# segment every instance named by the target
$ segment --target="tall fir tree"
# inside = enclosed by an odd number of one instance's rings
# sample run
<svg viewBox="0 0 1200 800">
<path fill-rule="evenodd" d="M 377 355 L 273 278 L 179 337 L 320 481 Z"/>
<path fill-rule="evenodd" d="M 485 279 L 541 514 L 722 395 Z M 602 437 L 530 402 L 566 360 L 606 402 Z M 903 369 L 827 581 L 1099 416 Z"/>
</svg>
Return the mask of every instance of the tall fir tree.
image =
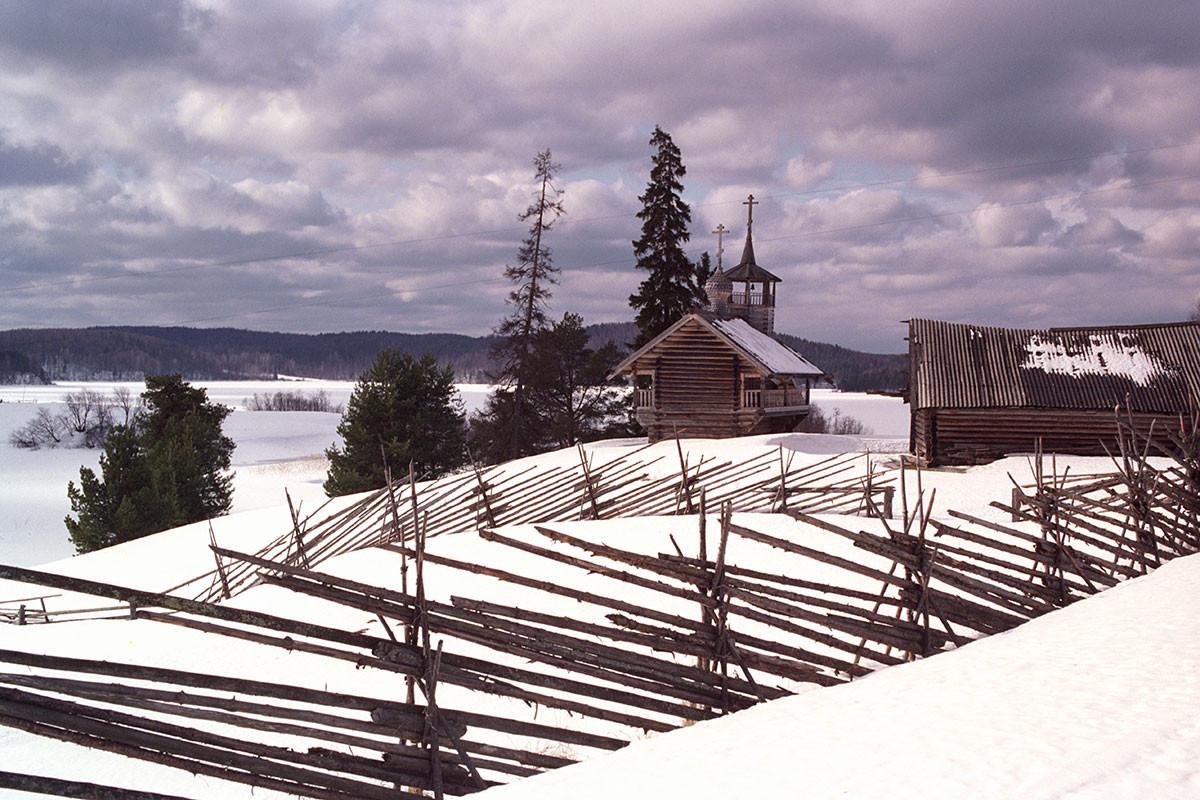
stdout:
<svg viewBox="0 0 1200 800">
<path fill-rule="evenodd" d="M 713 271 L 709 252 L 705 251 L 694 265 L 694 273 L 697 286 L 696 305 L 702 307 L 708 305 L 709 301 L 706 289 L 706 284 Z"/>
<path fill-rule="evenodd" d="M 637 215 L 642 221 L 642 236 L 633 243 L 638 268 L 650 273 L 629 300 L 631 307 L 637 310 L 636 321 L 640 333 L 633 344 L 636 349 L 652 339 L 703 301 L 703 287 L 697 284 L 697 267 L 687 259 L 683 246 L 689 240 L 690 208 L 682 199 L 682 178 L 686 173 L 679 150 L 668 133 L 656 126 L 649 143 L 655 150 L 649 182 L 645 193 L 640 198 L 644 208 Z"/>
<path fill-rule="evenodd" d="M 530 379 L 535 337 L 547 326 L 545 308 L 558 272 L 543 238 L 565 211 L 561 198 L 562 192 L 554 186 L 553 179 L 562 166 L 554 162 L 548 148 L 534 157 L 535 181 L 538 186 L 534 201 L 518 219 L 530 222 L 529 234 L 519 249 L 517 263 L 506 267 L 505 276 L 516 285 L 507 298 L 512 311 L 494 330 L 500 338 L 492 350 L 493 359 L 500 364 L 498 372 L 490 377 L 499 387 L 485 408 L 484 415 L 491 418 L 488 424 L 481 427 L 490 431 L 490 441 L 482 442 L 489 460 L 499 460 L 501 455 L 511 459 L 533 452 L 534 437 L 526 396 Z"/>
</svg>

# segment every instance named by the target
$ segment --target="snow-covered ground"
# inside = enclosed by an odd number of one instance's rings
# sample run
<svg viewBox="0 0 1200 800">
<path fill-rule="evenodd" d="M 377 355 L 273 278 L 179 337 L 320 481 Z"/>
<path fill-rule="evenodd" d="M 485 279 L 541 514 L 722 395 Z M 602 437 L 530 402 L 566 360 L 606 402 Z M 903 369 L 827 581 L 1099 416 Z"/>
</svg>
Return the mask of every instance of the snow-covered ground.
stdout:
<svg viewBox="0 0 1200 800">
<path fill-rule="evenodd" d="M 828 689 L 802 688 L 798 695 L 635 743 L 624 750 L 493 791 L 491 796 L 529 800 L 545 797 L 708 797 L 1141 798 L 1200 798 L 1200 618 L 1193 612 L 1200 595 L 1200 557 L 1193 556 L 1010 631 L 916 663 L 886 669 L 852 683 Z M 266 675 L 279 682 L 382 696 L 397 696 L 397 675 L 227 639 L 149 621 L 124 619 L 0 627 L 0 648 L 179 667 L 214 674 Z M 330 442 L 337 415 L 234 412 L 227 429 L 239 444 L 237 512 L 213 522 L 221 545 L 252 552 L 291 527 L 282 487 L 308 510 L 322 502 L 323 464 L 311 458 Z M 271 798 L 279 795 L 78 748 L 0 727 L 0 768 L 203 798 Z M 177 584 L 210 568 L 207 525 L 194 525 L 48 566 L 50 570 L 154 590 Z M 885 463 L 906 443 L 907 409 L 894 399 L 828 393 L 816 402 L 860 419 L 875 432 L 871 438 L 794 435 L 685 443 L 685 450 L 738 461 L 778 445 L 814 462 L 833 452 L 870 448 Z M 925 472 L 924 486 L 937 491 L 936 517 L 947 507 L 1003 521 L 987 502 L 1008 497 L 1011 476 L 1028 479 L 1026 459 L 1015 457 L 982 467 Z M 684 546 L 695 537 L 695 519 L 671 518 L 566 523 L 559 527 L 574 535 L 623 547 L 668 550 L 671 535 Z M 527 573 L 540 568 L 547 579 L 598 588 L 603 578 L 534 563 L 520 553 L 500 551 L 470 533 L 432 539 L 433 552 Z M 380 634 L 378 623 L 363 613 L 331 608 L 269 586 L 259 586 L 234 599 L 238 605 Z M 489 578 L 430 568 L 427 578 L 433 600 L 455 594 L 521 605 L 521 594 Z M 398 573 L 397 556 L 361 550 L 326 561 L 320 570 L 383 585 Z M 39 453 L 4 449 L 4 485 L 26 473 L 28 491 L 35 487 Z M 752 565 L 776 557 L 746 540 L 731 542 L 730 561 Z M 780 515 L 739 515 L 738 522 L 782 535 L 793 522 Z M 1079 475 L 1108 468 L 1106 459 L 1064 458 L 1057 465 Z M 39 593 L 36 587 L 0 583 L 0 602 Z M 487 713 L 529 714 L 523 704 L 496 698 Z M 594 444 L 598 459 L 637 445 L 628 442 Z M 6 484 L 0 488 L 6 515 L 24 500 Z M 448 707 L 462 706 L 463 695 L 446 686 L 438 695 Z M 233 404 L 252 393 L 239 388 L 211 396 Z M 566 716 L 542 708 L 539 721 L 567 723 Z M 568 452 L 537 457 L 551 464 L 578 458 Z M 46 461 L 42 481 L 64 465 Z M 536 538 L 524 525 L 505 532 Z M 47 602 L 68 606 L 77 599 L 59 596 Z M 57 494 L 68 476 L 53 474 Z"/>
<path fill-rule="evenodd" d="M 635 798 L 921 798 L 1117 800 L 1200 798 L 1200 614 L 1200 555 L 1170 562 L 1160 570 L 1000 634 L 926 660 L 882 670 L 855 682 L 766 703 L 723 719 L 703 722 L 592 760 L 485 793 L 489 800 L 608 800 L 616 794 Z"/>
<path fill-rule="evenodd" d="M 88 389 L 106 394 L 121 386 L 136 394 L 145 389 L 141 383 L 97 382 L 65 382 L 50 386 L 0 386 L 0 563 L 28 566 L 69 557 L 74 552 L 62 519 L 71 512 L 65 489 L 69 480 L 78 483 L 81 466 L 98 471 L 100 450 L 60 448 L 35 450 L 14 449 L 9 440 L 13 431 L 27 423 L 41 406 L 57 414 L 66 394 Z M 194 382 L 207 390 L 209 399 L 234 408 L 223 429 L 238 444 L 233 456 L 235 513 L 279 504 L 285 485 L 294 497 L 318 503 L 327 468 L 323 454 L 326 448 L 339 441 L 336 431 L 340 416 L 329 412 L 246 412 L 244 401 L 256 394 L 292 391 L 308 394 L 324 390 L 334 406 L 348 403 L 354 382 L 296 379 L 276 382 Z M 862 420 L 876 437 L 886 440 L 907 440 L 909 410 L 899 399 L 856 393 L 842 393 L 827 389 L 813 391 L 813 399 L 831 418 L 835 411 Z M 468 413 L 481 408 L 490 387 L 466 384 L 457 387 Z M 839 437 L 831 437 L 824 452 L 839 452 L 846 445 Z M 892 449 L 886 441 L 874 449 Z"/>
<path fill-rule="evenodd" d="M 12 432 L 26 424 L 41 407 L 57 413 L 66 394 L 88 389 L 106 394 L 121 386 L 136 394 L 144 389 L 143 383 L 88 383 L 66 382 L 48 386 L 0 386 L 0 563 L 28 566 L 69 557 L 74 552 L 62 520 L 71 511 L 66 491 L 68 481 L 79 482 L 79 469 L 87 466 L 98 472 L 100 450 L 61 448 L 30 450 L 14 448 L 9 441 Z M 288 391 L 311 393 L 324 390 L 334 406 L 347 403 L 355 384 L 343 381 L 296 380 L 283 382 L 195 382 L 207 390 L 209 399 L 234 408 L 223 429 L 238 444 L 233 456 L 235 513 L 279 504 L 285 485 L 297 497 L 317 503 L 327 468 L 323 453 L 331 444 L 340 442 L 335 430 L 341 417 L 334 413 L 296 412 L 247 412 L 243 402 L 254 395 Z M 481 407 L 489 387 L 463 384 L 458 390 L 468 411 Z"/>
</svg>

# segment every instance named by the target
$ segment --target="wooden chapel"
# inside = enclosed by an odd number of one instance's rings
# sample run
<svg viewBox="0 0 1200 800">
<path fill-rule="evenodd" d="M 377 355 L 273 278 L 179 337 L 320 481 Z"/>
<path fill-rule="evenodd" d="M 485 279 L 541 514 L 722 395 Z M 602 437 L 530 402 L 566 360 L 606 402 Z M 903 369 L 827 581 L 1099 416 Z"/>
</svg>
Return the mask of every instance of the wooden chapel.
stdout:
<svg viewBox="0 0 1200 800">
<path fill-rule="evenodd" d="M 718 239 L 717 268 L 705 284 L 709 306 L 686 315 L 623 361 L 612 373 L 631 376 L 635 386 L 636 418 L 652 442 L 675 436 L 717 438 L 792 431 L 810 413 L 810 388 L 824 373 L 774 336 L 776 289 L 780 279 L 756 263 L 752 239 L 752 212 L 757 202 L 750 194 L 745 244 L 740 262 L 726 273 L 721 266 L 722 247 Z M 713 232 L 723 236 L 724 225 Z"/>
</svg>

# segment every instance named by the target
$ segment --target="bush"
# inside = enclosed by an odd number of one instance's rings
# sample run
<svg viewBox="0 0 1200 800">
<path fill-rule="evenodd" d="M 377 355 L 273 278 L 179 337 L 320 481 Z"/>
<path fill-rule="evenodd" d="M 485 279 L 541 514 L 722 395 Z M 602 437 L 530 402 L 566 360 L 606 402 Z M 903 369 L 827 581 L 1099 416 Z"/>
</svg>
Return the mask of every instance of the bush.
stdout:
<svg viewBox="0 0 1200 800">
<path fill-rule="evenodd" d="M 812 405 L 809 415 L 796 427 L 796 432 L 821 433 L 840 435 L 869 435 L 873 432 L 856 418 L 849 415 L 843 415 L 838 407 L 834 407 L 832 418 L 826 417 L 820 406 Z"/>
<path fill-rule="evenodd" d="M 448 367 L 440 369 L 431 353 L 417 359 L 394 348 L 384 348 L 359 379 L 337 430 L 343 441 L 344 450 L 335 446 L 326 451 L 331 466 L 323 488 L 330 497 L 376 489 L 385 485 L 384 463 L 395 476 L 406 475 L 410 462 L 419 478 L 436 478 L 465 464 L 465 415 L 453 383 L 453 371 Z"/>
<path fill-rule="evenodd" d="M 52 415 L 46 408 L 40 408 L 30 422 L 14 431 L 10 437 L 10 442 L 14 447 L 33 449 L 58 446 L 66 434 L 65 421 L 59 416 Z"/>
<path fill-rule="evenodd" d="M 343 409 L 341 405 L 334 406 L 324 389 L 314 393 L 306 394 L 299 391 L 293 391 L 258 394 L 244 400 L 244 405 L 247 411 L 294 411 L 342 413 Z"/>
</svg>

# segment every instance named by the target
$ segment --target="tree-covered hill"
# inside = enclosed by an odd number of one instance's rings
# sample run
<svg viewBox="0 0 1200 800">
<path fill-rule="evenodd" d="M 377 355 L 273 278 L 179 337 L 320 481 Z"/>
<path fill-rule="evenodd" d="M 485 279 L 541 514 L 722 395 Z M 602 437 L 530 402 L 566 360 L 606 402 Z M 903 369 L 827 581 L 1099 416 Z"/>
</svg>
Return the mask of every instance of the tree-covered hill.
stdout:
<svg viewBox="0 0 1200 800">
<path fill-rule="evenodd" d="M 411 334 L 377 331 L 319 334 L 296 334 L 252 331 L 226 328 L 130 327 L 73 329 L 21 329 L 0 332 L 0 349 L 25 356 L 31 363 L 40 367 L 49 380 L 139 380 L 146 374 L 180 373 L 190 380 L 271 378 L 281 374 L 330 379 L 355 380 L 382 348 L 393 347 L 418 356 L 430 351 L 443 363 L 451 365 L 461 381 L 484 380 L 489 364 L 488 351 L 492 337 L 472 337 L 453 334 Z"/>
<path fill-rule="evenodd" d="M 181 373 L 187 380 L 237 380 L 271 378 L 282 375 L 351 380 L 356 379 L 382 349 L 389 346 L 416 357 L 431 352 L 441 363 L 452 367 L 459 382 L 485 382 L 493 367 L 489 353 L 494 337 L 475 337 L 456 334 L 414 334 L 380 331 L 310 334 L 277 333 L 224 328 L 122 326 L 79 329 L 19 329 L 0 332 L 0 382 L 9 383 L 42 380 L 141 380 L 145 374 Z M 855 391 L 900 391 L 907 381 L 905 356 L 870 354 L 781 334 L 780 338 L 833 377 L 839 388 Z M 613 342 L 624 348 L 638 335 L 634 322 L 588 325 L 592 348 Z"/>
</svg>

